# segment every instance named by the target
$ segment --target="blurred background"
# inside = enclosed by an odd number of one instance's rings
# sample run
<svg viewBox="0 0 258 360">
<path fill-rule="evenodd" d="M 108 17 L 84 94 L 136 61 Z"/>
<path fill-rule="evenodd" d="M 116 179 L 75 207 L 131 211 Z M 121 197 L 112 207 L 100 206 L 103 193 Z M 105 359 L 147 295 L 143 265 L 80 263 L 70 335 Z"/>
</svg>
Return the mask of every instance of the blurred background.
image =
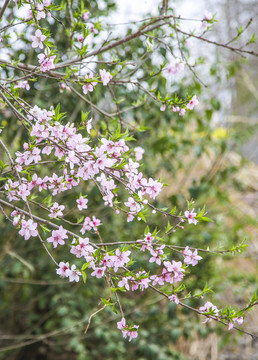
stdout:
<svg viewBox="0 0 258 360">
<path fill-rule="evenodd" d="M 204 300 L 189 299 L 188 304 L 197 307 L 210 300 L 220 308 L 228 304 L 242 308 L 257 290 L 258 278 L 257 270 L 258 250 L 257 227 L 258 203 L 258 75 L 257 57 L 245 58 L 220 47 L 215 47 L 191 38 L 184 50 L 204 86 L 187 68 L 182 75 L 168 82 L 164 77 L 148 78 L 152 71 L 158 71 L 161 62 L 174 60 L 164 47 L 154 54 L 146 52 L 146 38 L 139 38 L 113 51 L 112 55 L 122 60 L 129 59 L 137 62 L 145 53 L 145 60 L 134 78 L 146 78 L 146 86 L 155 87 L 165 96 L 166 92 L 175 93 L 183 98 L 190 94 L 197 94 L 200 104 L 198 108 L 184 117 L 179 117 L 168 109 L 164 112 L 137 88 L 113 86 L 115 95 L 124 109 L 137 101 L 145 104 L 126 113 L 123 118 L 137 139 L 131 146 L 141 146 L 145 149 L 143 171 L 147 176 L 160 177 L 168 186 L 156 202 L 156 206 L 185 209 L 187 200 L 193 199 L 199 208 L 205 204 L 213 223 L 199 224 L 197 228 L 187 227 L 181 232 L 176 232 L 170 240 L 172 245 L 219 249 L 229 248 L 246 240 L 247 250 L 240 255 L 205 256 L 186 279 L 188 289 L 195 293 L 203 289 L 206 283 L 214 290 L 214 294 L 207 294 Z M 217 324 L 202 324 L 202 319 L 150 292 L 143 293 L 121 294 L 127 318 L 140 325 L 139 337 L 131 343 L 124 341 L 115 324 L 121 318 L 108 308 L 93 318 L 86 337 L 83 333 L 89 317 L 98 307 L 99 298 L 107 296 L 103 281 L 88 278 L 86 284 L 70 284 L 56 276 L 54 267 L 37 241 L 24 242 L 13 227 L 0 212 L 0 359 L 9 360 L 67 360 L 115 359 L 164 360 L 229 360 L 258 360 L 258 344 L 251 337 L 227 330 Z M 242 47 L 258 29 L 258 7 L 255 0 L 223 0 L 169 1 L 170 9 L 186 18 L 203 19 L 205 10 L 212 13 L 218 21 L 206 37 L 223 44 L 236 37 L 241 26 L 245 27 L 252 17 L 252 23 L 232 45 Z M 103 37 L 119 38 L 140 26 L 130 22 L 158 14 L 161 0 L 118 0 L 84 1 L 85 7 L 102 21 Z M 36 85 L 31 82 L 31 92 L 19 94 L 30 104 L 48 108 L 61 102 L 61 111 L 68 113 L 68 120 L 80 124 L 80 111 L 90 111 L 88 107 L 71 92 L 61 93 L 56 82 L 42 78 Z M 141 237 L 145 226 L 139 223 L 127 224 L 102 205 L 102 200 L 96 189 L 87 183 L 77 190 L 88 194 L 89 204 L 106 225 L 101 228 L 102 239 L 117 239 L 124 241 Z M 20 149 L 27 135 L 8 109 L 1 106 L 0 125 L 7 127 L 2 135 L 14 153 Z M 30 42 L 25 32 L 11 35 L 21 38 L 23 49 L 10 49 L 2 45 L 0 56 L 14 56 L 30 63 L 36 57 L 30 50 Z M 92 96 L 92 102 L 109 112 L 117 109 L 109 90 L 97 87 Z M 94 112 L 94 130 L 91 136 L 105 135 L 117 125 Z M 252 333 L 258 334 L 258 312 L 255 308 L 245 319 L 244 328 Z M 59 49 L 66 49 L 66 40 L 59 25 L 54 23 L 50 25 Z M 196 21 L 183 21 L 181 27 L 187 30 L 201 27 Z M 1 78 L 21 75 L 5 67 L 1 73 Z M 152 215 L 150 227 L 166 222 L 158 215 Z M 15 12 L 15 4 L 11 4 L 3 21 L 10 20 Z M 61 248 L 55 254 L 63 261 L 66 255 Z M 147 260 L 141 253 L 136 264 L 140 266 Z M 166 39 L 166 33 L 160 29 L 159 37 Z M 73 195 L 66 194 L 65 201 L 69 202 Z M 257 43 L 248 46 L 257 52 Z M 28 49 L 26 56 L 21 58 L 24 47 Z M 7 159 L 0 148 L 0 159 Z M 99 55 L 98 60 L 106 60 L 104 55 Z M 92 47 L 99 40 L 92 38 Z M 64 14 L 63 22 L 69 22 Z M 98 66 L 94 65 L 93 70 L 98 71 Z"/>
</svg>

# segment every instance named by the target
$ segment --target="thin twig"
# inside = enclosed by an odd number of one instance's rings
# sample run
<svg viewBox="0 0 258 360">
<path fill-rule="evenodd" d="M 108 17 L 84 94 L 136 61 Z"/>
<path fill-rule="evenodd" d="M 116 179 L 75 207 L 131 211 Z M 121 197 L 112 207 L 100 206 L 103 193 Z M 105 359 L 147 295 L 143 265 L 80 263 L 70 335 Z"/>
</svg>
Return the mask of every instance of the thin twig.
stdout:
<svg viewBox="0 0 258 360">
<path fill-rule="evenodd" d="M 91 321 L 92 317 L 93 317 L 98 313 L 104 309 L 107 305 L 105 303 L 104 306 L 99 309 L 93 313 L 91 315 L 89 318 L 88 323 L 85 329 L 84 334 L 86 334 L 89 328 Z"/>
<path fill-rule="evenodd" d="M 5 0 L 5 2 L 0 12 L 0 19 L 1 19 L 3 15 L 10 0 Z"/>
</svg>

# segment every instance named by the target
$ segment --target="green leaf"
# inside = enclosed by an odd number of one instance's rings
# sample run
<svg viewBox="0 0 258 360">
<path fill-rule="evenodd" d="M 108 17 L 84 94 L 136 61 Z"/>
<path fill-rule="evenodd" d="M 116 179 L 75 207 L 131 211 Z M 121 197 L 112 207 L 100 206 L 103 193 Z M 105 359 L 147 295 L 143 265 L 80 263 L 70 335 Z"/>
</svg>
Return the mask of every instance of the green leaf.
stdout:
<svg viewBox="0 0 258 360">
<path fill-rule="evenodd" d="M 146 217 L 145 217 L 143 212 L 139 212 L 137 215 L 137 217 L 141 218 L 145 223 L 147 222 Z"/>
<path fill-rule="evenodd" d="M 204 205 L 201 211 L 196 217 L 196 218 L 201 217 L 202 217 L 203 214 L 204 216 L 205 210 L 205 205 Z"/>
<path fill-rule="evenodd" d="M 258 299 L 256 292 L 255 291 L 250 301 L 250 305 L 251 304 L 255 303 Z"/>
<path fill-rule="evenodd" d="M 256 37 L 255 33 L 253 33 L 250 39 L 247 43 L 247 45 L 252 43 L 256 43 Z"/>
<path fill-rule="evenodd" d="M 83 271 L 81 271 L 83 279 L 83 282 L 86 283 L 87 276 L 85 272 Z"/>
<path fill-rule="evenodd" d="M 9 166 L 7 165 L 2 161 L 0 159 L 0 166 L 3 170 L 4 169 Z"/>
<path fill-rule="evenodd" d="M 197 217 L 196 218 L 196 219 L 207 222 L 213 222 L 213 220 L 209 219 L 211 218 L 199 216 Z"/>
<path fill-rule="evenodd" d="M 114 303 L 111 303 L 110 300 L 104 299 L 106 298 L 101 298 L 101 300 L 105 305 L 110 306 L 114 306 Z"/>
<path fill-rule="evenodd" d="M 172 215 L 174 215 L 177 209 L 176 206 L 170 211 L 171 216 Z"/>
<path fill-rule="evenodd" d="M 51 230 L 45 226 L 41 224 L 40 225 L 40 226 L 42 229 L 44 233 L 51 232 Z"/>
<path fill-rule="evenodd" d="M 113 305 L 112 308 L 112 313 L 113 311 L 116 315 L 118 313 L 117 308 L 116 310 L 115 305 Z"/>
<path fill-rule="evenodd" d="M 147 225 L 144 231 L 144 234 L 146 237 L 147 233 L 151 232 L 150 231 L 149 226 Z"/>
<path fill-rule="evenodd" d="M 88 262 L 84 263 L 81 269 L 81 271 L 85 270 L 86 269 L 90 266 L 91 262 Z"/>
</svg>

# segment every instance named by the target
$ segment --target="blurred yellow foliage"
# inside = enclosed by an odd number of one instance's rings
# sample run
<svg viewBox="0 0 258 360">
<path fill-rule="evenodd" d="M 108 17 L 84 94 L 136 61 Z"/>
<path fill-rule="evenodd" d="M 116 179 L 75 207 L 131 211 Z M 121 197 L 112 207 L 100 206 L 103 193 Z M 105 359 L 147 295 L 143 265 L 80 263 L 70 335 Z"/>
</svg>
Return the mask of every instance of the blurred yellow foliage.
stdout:
<svg viewBox="0 0 258 360">
<path fill-rule="evenodd" d="M 212 132 L 212 136 L 217 139 L 223 139 L 228 138 L 230 137 L 229 132 L 229 130 L 227 128 L 223 127 L 219 127 L 217 128 Z"/>
</svg>

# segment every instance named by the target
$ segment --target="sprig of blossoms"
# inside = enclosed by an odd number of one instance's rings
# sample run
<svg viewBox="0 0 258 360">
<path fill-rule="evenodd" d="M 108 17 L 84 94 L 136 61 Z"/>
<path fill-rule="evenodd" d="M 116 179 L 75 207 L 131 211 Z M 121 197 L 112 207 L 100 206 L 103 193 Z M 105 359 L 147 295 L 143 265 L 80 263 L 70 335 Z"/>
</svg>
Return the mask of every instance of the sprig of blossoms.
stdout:
<svg viewBox="0 0 258 360">
<path fill-rule="evenodd" d="M 37 56 L 40 66 L 41 71 L 44 72 L 49 71 L 55 68 L 54 61 L 54 60 L 56 57 L 55 55 L 49 56 L 46 49 L 44 54 L 42 53 Z"/>
<path fill-rule="evenodd" d="M 31 237 L 35 237 L 38 236 L 37 223 L 33 222 L 33 220 L 31 219 L 27 220 L 23 219 L 21 221 L 21 229 L 19 232 L 20 235 L 24 237 L 25 240 L 27 240 Z"/>
<path fill-rule="evenodd" d="M 129 338 L 129 343 L 133 338 L 137 338 L 138 334 L 138 330 L 139 326 L 138 325 L 134 325 L 128 326 L 124 317 L 123 316 L 122 320 L 117 323 L 117 327 L 122 333 L 124 338 L 130 337 Z"/>
<path fill-rule="evenodd" d="M 196 248 L 193 252 L 188 248 L 190 247 L 187 246 L 182 253 L 184 258 L 184 263 L 188 265 L 196 266 L 198 263 L 198 261 L 202 259 L 202 257 L 198 255 L 198 252 Z"/>
<path fill-rule="evenodd" d="M 110 81 L 112 79 L 112 75 L 104 69 L 102 69 L 99 71 L 100 73 L 101 80 L 104 86 L 106 86 Z"/>
</svg>

